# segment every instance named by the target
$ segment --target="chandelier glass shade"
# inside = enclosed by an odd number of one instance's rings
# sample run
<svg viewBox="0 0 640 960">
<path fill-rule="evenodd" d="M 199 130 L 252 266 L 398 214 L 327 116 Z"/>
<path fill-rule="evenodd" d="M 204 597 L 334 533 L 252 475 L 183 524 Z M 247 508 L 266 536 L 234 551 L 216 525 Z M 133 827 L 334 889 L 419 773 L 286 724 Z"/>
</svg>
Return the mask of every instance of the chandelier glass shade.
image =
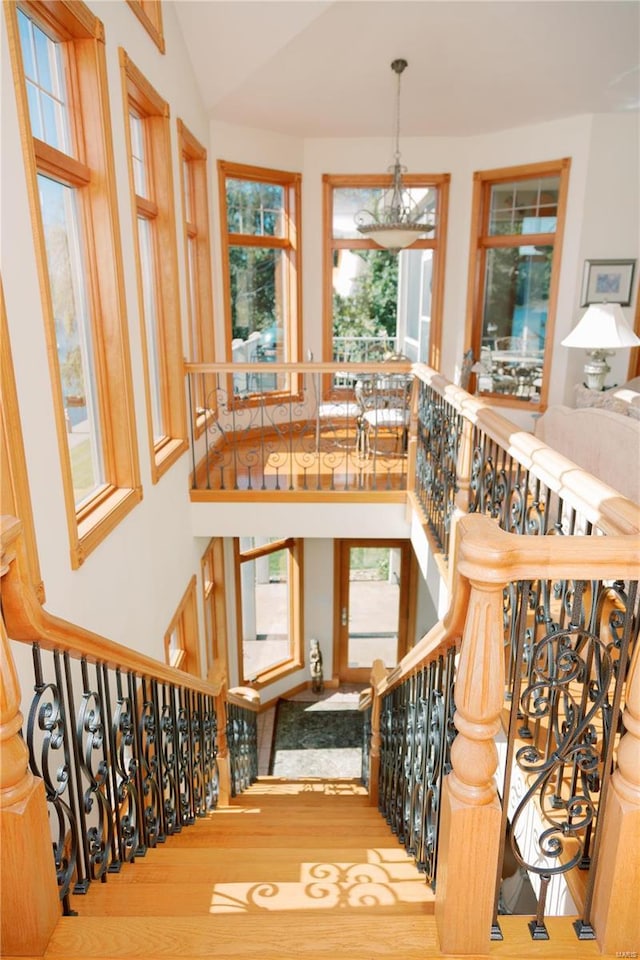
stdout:
<svg viewBox="0 0 640 960">
<path fill-rule="evenodd" d="M 406 248 L 412 244 L 422 235 L 434 229 L 434 224 L 419 221 L 425 212 L 413 199 L 410 192 L 405 186 L 402 178 L 407 169 L 400 162 L 399 140 L 400 120 L 400 92 L 401 74 L 407 66 L 407 60 L 397 59 L 390 64 L 397 77 L 396 120 L 394 163 L 389 169 L 392 177 L 391 187 L 385 189 L 372 208 L 359 211 L 355 217 L 356 227 L 362 235 L 368 237 L 381 247 L 394 251 Z"/>
</svg>

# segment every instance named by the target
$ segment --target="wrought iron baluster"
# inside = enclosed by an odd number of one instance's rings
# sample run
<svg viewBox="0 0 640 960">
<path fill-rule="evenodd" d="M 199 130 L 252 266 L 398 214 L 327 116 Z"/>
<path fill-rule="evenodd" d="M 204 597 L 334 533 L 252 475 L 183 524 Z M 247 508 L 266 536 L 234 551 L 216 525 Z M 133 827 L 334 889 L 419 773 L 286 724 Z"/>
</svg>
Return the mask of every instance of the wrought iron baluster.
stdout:
<svg viewBox="0 0 640 960">
<path fill-rule="evenodd" d="M 87 785 L 82 796 L 83 808 L 87 817 L 93 813 L 94 823 L 86 826 L 86 847 L 88 855 L 88 868 L 91 879 L 103 879 L 111 861 L 110 852 L 113 846 L 113 810 L 109 796 L 109 770 L 108 744 L 104 727 L 104 704 L 100 689 L 91 689 L 87 660 L 83 657 L 80 662 L 83 688 L 83 692 L 76 722 L 76 738 L 81 770 Z M 65 653 L 65 665 L 69 668 L 69 656 Z M 98 755 L 98 763 L 94 766 L 94 754 Z"/>
<path fill-rule="evenodd" d="M 46 798 L 50 807 L 52 825 L 58 824 L 52 840 L 52 846 L 59 892 L 65 915 L 72 915 L 69 898 L 73 878 L 82 879 L 81 869 L 78 865 L 79 829 L 69 742 L 69 729 L 67 721 L 63 692 L 62 672 L 60 668 L 60 654 L 56 651 L 53 655 L 55 682 L 45 682 L 44 675 L 42 653 L 38 644 L 34 643 L 32 647 L 34 670 L 34 695 L 29 712 L 27 726 L 27 744 L 29 752 L 29 763 L 31 771 L 44 782 Z M 59 750 L 62 754 L 61 758 L 56 757 Z"/>
<path fill-rule="evenodd" d="M 124 694 L 120 667 L 115 669 L 116 692 L 116 707 L 112 717 L 109 705 L 109 727 L 111 734 L 111 747 L 113 786 L 115 801 L 116 826 L 119 854 L 119 860 L 123 862 L 133 862 L 140 846 L 139 815 L 139 808 L 136 784 L 138 765 L 135 753 L 135 735 L 131 702 Z M 105 666 L 105 684 L 108 690 L 108 679 Z M 110 703 L 109 695 L 106 702 Z"/>
<path fill-rule="evenodd" d="M 121 870 L 120 848 L 120 814 L 117 785 L 115 778 L 116 767 L 112 720 L 110 692 L 108 678 L 108 669 L 104 663 L 96 663 L 95 667 L 98 698 L 102 706 L 104 747 L 107 767 L 105 781 L 106 796 L 111 810 L 111 852 L 108 870 L 111 874 Z"/>
<path fill-rule="evenodd" d="M 185 688 L 171 687 L 175 712 L 177 780 L 179 798 L 178 803 L 178 817 L 181 825 L 191 824 L 194 820 L 192 789 L 193 785 L 190 752 L 190 741 L 191 729 L 189 707 L 189 698 Z"/>
</svg>

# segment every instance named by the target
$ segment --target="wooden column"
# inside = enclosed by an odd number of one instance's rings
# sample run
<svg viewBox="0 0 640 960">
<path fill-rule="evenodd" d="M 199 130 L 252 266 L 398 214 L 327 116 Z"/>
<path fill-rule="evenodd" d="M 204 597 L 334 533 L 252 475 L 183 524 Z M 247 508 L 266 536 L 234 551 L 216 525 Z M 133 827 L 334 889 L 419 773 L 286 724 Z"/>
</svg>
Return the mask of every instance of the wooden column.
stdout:
<svg viewBox="0 0 640 960">
<path fill-rule="evenodd" d="M 0 875 L 1 935 L 0 954 L 4 956 L 40 956 L 44 953 L 61 911 L 57 885 L 44 786 L 43 782 L 32 775 L 29 769 L 27 748 L 21 736 L 20 688 L 3 620 L 1 626 L 0 687 Z"/>
<path fill-rule="evenodd" d="M 636 645 L 627 681 L 625 707 L 622 719 L 626 730 L 620 741 L 617 756 L 617 767 L 612 777 L 605 805 L 600 851 L 597 868 L 591 921 L 601 952 L 618 956 L 636 956 L 640 945 L 640 665 L 640 646 Z"/>
<path fill-rule="evenodd" d="M 451 750 L 452 772 L 445 778 L 442 799 L 435 910 L 441 949 L 444 953 L 481 955 L 488 954 L 500 844 L 501 810 L 493 778 L 499 761 L 493 738 L 501 725 L 499 717 L 504 695 L 503 633 L 502 622 L 502 585 L 481 583 L 472 579 L 455 688 L 456 711 L 454 721 L 458 733 Z"/>
</svg>

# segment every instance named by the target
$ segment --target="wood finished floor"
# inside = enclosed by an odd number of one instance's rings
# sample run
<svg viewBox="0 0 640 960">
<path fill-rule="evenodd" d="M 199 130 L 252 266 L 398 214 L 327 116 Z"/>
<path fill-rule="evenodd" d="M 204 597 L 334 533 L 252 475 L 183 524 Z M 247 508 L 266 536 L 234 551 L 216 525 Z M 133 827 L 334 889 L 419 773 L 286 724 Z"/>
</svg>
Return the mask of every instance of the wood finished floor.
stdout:
<svg viewBox="0 0 640 960">
<path fill-rule="evenodd" d="M 216 958 L 234 960 L 417 960 L 440 956 L 432 893 L 357 781 L 284 780 L 262 776 L 245 794 L 196 823 L 103 883 L 94 883 L 86 896 L 72 898 L 79 916 L 60 919 L 45 955 L 46 960 L 92 960 Z M 594 943 L 580 943 L 568 933 L 568 923 L 550 919 L 551 941 L 531 943 L 524 917 L 501 917 L 504 942 L 487 944 L 491 958 L 560 960 L 590 960 L 603 957 Z"/>
<path fill-rule="evenodd" d="M 209 490 L 214 492 L 251 491 L 255 493 L 266 491 L 379 492 L 402 491 L 406 489 L 407 458 L 403 453 L 397 438 L 390 436 L 383 437 L 376 448 L 358 449 L 353 432 L 346 431 L 344 435 L 321 436 L 318 445 L 299 446 L 284 438 L 271 438 L 261 446 L 255 438 L 237 441 L 234 447 L 216 448 L 198 465 L 196 472 L 196 489 L 200 491 Z"/>
</svg>

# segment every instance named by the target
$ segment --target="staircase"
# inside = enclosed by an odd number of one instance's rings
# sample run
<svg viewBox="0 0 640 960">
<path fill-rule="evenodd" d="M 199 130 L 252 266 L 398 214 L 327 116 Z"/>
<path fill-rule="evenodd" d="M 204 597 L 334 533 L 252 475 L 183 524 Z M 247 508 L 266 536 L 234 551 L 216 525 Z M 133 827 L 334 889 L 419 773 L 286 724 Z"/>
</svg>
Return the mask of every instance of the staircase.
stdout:
<svg viewBox="0 0 640 960">
<path fill-rule="evenodd" d="M 432 892 L 357 781 L 284 780 L 263 776 L 239 797 L 194 824 L 100 884 L 92 884 L 86 896 L 73 896 L 72 906 L 79 916 L 60 918 L 45 954 L 47 960 L 138 958 L 223 958 L 227 960 L 302 960 L 325 958 L 421 960 L 439 956 Z M 594 943 L 579 943 L 549 920 L 552 941 L 548 943 L 531 943 L 524 916 L 503 918 L 504 942 L 489 945 L 490 957 L 586 960 L 602 956 Z"/>
</svg>

